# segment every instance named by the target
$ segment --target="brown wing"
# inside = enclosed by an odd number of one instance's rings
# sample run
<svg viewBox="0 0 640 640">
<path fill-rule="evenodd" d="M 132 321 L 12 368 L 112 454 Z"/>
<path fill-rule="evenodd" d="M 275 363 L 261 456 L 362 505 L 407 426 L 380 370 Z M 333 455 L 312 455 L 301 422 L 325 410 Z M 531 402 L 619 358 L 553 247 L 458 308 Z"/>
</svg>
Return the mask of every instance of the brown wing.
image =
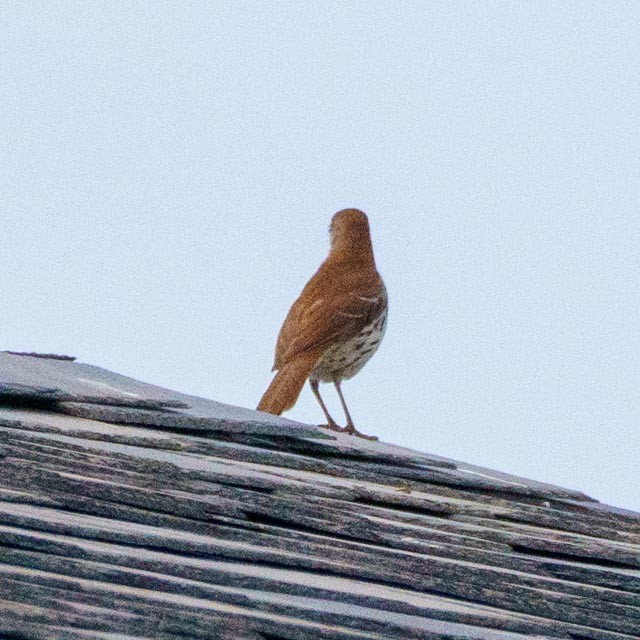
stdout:
<svg viewBox="0 0 640 640">
<path fill-rule="evenodd" d="M 376 271 L 356 272 L 338 272 L 323 265 L 305 287 L 299 298 L 293 304 L 283 324 L 277 342 L 274 369 L 278 369 L 301 354 L 314 350 L 328 347 L 335 342 L 345 340 L 355 336 L 384 310 L 387 301 L 384 285 Z"/>
</svg>

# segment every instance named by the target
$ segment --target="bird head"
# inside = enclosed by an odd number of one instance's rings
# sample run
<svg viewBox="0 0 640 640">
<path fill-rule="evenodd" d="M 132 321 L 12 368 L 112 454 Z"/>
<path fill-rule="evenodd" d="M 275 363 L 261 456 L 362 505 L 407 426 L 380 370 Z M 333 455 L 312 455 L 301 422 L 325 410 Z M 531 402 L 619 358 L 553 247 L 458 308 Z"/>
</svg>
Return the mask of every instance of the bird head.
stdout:
<svg viewBox="0 0 640 640">
<path fill-rule="evenodd" d="M 331 248 L 332 252 L 352 254 L 355 252 L 371 252 L 371 245 L 368 219 L 365 213 L 357 209 L 350 208 L 339 211 L 333 216 L 330 227 Z"/>
</svg>

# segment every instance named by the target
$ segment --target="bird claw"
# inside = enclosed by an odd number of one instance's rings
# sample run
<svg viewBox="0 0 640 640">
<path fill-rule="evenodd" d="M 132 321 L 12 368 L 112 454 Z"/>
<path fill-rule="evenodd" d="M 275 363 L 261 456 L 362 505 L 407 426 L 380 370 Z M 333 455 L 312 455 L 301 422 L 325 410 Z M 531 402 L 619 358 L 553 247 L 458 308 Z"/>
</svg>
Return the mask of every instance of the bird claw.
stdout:
<svg viewBox="0 0 640 640">
<path fill-rule="evenodd" d="M 349 423 L 345 426 L 344 431 L 350 435 L 354 435 L 363 439 L 374 441 L 378 441 L 379 439 L 377 436 L 369 435 L 363 433 L 357 430 L 353 424 Z"/>
<path fill-rule="evenodd" d="M 338 424 L 333 421 L 331 421 L 326 424 L 318 425 L 319 427 L 327 429 L 341 433 L 345 433 L 350 435 L 373 441 L 377 441 L 380 439 L 376 436 L 367 435 L 357 430 L 353 424 L 349 423 L 344 427 L 339 426 Z"/>
<path fill-rule="evenodd" d="M 347 428 L 340 427 L 337 423 L 333 422 L 329 422 L 326 424 L 318 425 L 322 428 L 329 429 L 338 432 L 345 432 Z"/>
</svg>

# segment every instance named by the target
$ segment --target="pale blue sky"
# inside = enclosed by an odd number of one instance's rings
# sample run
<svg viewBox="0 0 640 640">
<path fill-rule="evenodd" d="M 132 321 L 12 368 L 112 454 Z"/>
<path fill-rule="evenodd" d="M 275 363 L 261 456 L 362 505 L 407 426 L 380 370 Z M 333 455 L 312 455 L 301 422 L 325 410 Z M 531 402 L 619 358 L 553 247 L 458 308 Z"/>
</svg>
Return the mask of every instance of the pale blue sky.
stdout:
<svg viewBox="0 0 640 640">
<path fill-rule="evenodd" d="M 386 341 L 362 373 L 343 387 L 357 426 L 391 442 L 579 489 L 607 502 L 640 510 L 640 2 L 159 2 L 0 2 L 0 125 L 3 153 L 0 167 L 2 348 L 60 352 L 149 382 L 253 408 L 269 382 L 276 335 L 290 305 L 327 252 L 330 215 L 342 207 L 357 206 L 369 214 L 377 260 L 391 297 Z M 289 418 L 315 423 L 323 417 L 307 386 Z M 324 386 L 328 401 L 340 416 L 333 390 Z"/>
</svg>

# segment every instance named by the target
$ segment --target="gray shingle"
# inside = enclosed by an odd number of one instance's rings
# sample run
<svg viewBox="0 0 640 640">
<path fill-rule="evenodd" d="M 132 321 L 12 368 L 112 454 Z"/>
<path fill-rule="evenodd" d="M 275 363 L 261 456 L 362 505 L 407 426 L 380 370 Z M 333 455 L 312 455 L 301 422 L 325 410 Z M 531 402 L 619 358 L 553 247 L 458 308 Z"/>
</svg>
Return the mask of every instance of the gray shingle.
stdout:
<svg viewBox="0 0 640 640">
<path fill-rule="evenodd" d="M 640 515 L 597 503 L 581 493 L 378 442 L 369 442 L 280 418 L 169 391 L 73 361 L 0 353 L 0 638 L 211 638 L 263 640 L 369 638 L 373 639 L 450 638 L 509 639 L 539 637 L 611 640 L 640 637 Z"/>
</svg>

